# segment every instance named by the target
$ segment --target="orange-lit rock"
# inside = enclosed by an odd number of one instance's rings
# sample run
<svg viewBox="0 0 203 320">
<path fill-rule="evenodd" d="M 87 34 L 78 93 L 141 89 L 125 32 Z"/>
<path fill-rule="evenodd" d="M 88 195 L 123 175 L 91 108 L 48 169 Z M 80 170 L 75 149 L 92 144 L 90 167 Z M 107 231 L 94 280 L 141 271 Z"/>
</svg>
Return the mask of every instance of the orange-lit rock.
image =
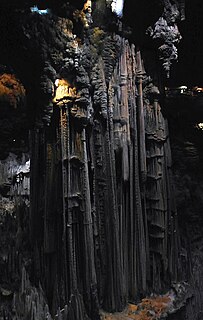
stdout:
<svg viewBox="0 0 203 320">
<path fill-rule="evenodd" d="M 101 319 L 104 320 L 128 320 L 132 319 L 137 320 L 157 320 L 162 318 L 169 310 L 172 304 L 173 300 L 173 296 L 169 294 L 166 294 L 161 296 L 154 296 L 147 298 L 142 299 L 142 300 L 138 305 L 130 304 L 128 306 L 123 312 L 113 314 L 103 313 L 101 315 Z"/>
<path fill-rule="evenodd" d="M 8 104 L 13 107 L 16 108 L 24 100 L 25 96 L 25 90 L 23 86 L 20 82 L 15 76 L 16 75 L 10 74 L 5 73 L 1 75 L 0 76 L 0 102 Z"/>
<path fill-rule="evenodd" d="M 138 305 L 130 304 L 128 306 L 128 312 L 129 314 L 134 312 L 137 311 L 138 307 L 136 306 Z"/>
<path fill-rule="evenodd" d="M 72 100 L 75 96 L 76 98 L 76 88 L 71 86 L 65 79 L 57 79 L 55 84 L 57 88 L 56 89 L 55 96 L 53 100 L 53 102 L 58 103 L 61 101 L 65 102 L 66 101 Z"/>
</svg>

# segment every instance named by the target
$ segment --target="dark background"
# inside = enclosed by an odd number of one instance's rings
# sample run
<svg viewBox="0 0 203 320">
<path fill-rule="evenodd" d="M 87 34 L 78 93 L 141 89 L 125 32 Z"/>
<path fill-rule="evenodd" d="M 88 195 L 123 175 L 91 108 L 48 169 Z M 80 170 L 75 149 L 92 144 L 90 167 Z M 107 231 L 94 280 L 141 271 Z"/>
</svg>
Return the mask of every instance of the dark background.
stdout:
<svg viewBox="0 0 203 320">
<path fill-rule="evenodd" d="M 171 78 L 169 82 L 171 84 L 185 84 L 189 86 L 199 86 L 203 87 L 203 23 L 202 25 L 203 17 L 203 0 L 186 0 L 186 17 L 185 21 L 179 23 L 179 29 L 181 33 L 183 38 L 180 43 L 178 47 L 179 51 L 179 59 L 178 63 L 173 66 L 171 73 Z"/>
<path fill-rule="evenodd" d="M 182 36 L 182 40 L 178 46 L 179 57 L 178 62 L 173 65 L 171 71 L 170 79 L 166 80 L 166 85 L 171 87 L 181 85 L 186 85 L 190 87 L 197 86 L 203 86 L 203 30 L 202 26 L 203 14 L 203 0 L 185 0 L 185 17 L 186 17 L 185 21 L 179 21 L 178 24 L 179 29 Z M 124 19 L 125 23 L 133 28 L 133 35 L 135 43 L 140 43 L 143 47 L 153 46 L 145 34 L 148 27 L 156 22 L 161 15 L 163 8 L 159 0 L 146 0 L 138 1 L 126 0 L 124 10 Z"/>
</svg>

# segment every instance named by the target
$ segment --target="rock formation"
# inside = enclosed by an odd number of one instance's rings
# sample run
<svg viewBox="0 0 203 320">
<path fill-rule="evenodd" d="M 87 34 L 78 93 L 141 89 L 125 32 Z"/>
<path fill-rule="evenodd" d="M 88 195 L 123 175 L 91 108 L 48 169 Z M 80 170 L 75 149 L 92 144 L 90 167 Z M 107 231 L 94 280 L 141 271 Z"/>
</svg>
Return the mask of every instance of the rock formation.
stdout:
<svg viewBox="0 0 203 320">
<path fill-rule="evenodd" d="M 100 319 L 101 309 L 111 312 L 123 311 L 128 302 L 136 303 L 151 294 L 163 294 L 173 288 L 175 302 L 172 308 L 174 312 L 182 308 L 192 296 L 192 284 L 190 276 L 192 262 L 186 252 L 184 262 L 182 253 L 188 251 L 183 244 L 178 219 L 173 176 L 168 121 L 162 109 L 163 81 L 158 60 L 154 55 L 145 59 L 145 51 L 133 41 L 128 28 L 123 26 L 120 18 L 111 9 L 112 1 L 99 0 L 93 3 L 81 1 L 58 2 L 48 1 L 42 6 L 38 1 L 25 1 L 12 7 L 11 1 L 4 3 L 1 24 L 3 49 L 0 55 L 1 70 L 0 85 L 1 130 L 3 139 L 0 143 L 0 226 L 1 233 L 0 256 L 0 319 L 48 319 L 93 320 Z M 178 14 L 184 19 L 184 1 L 163 1 L 163 14 L 150 32 L 154 39 L 161 39 L 162 63 L 167 72 L 176 55 L 174 44 L 181 38 L 175 23 Z M 196 161 L 195 148 L 190 144 L 186 146 L 188 154 Z M 14 45 L 15 54 L 11 49 Z"/>
</svg>

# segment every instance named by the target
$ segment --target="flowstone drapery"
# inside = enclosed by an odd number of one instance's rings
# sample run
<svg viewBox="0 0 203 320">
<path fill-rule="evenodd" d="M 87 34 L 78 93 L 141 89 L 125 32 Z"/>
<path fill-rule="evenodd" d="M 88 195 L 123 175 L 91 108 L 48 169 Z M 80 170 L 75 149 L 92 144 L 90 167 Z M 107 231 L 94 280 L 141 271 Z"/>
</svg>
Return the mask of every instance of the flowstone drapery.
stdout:
<svg viewBox="0 0 203 320">
<path fill-rule="evenodd" d="M 117 35 L 105 34 L 103 39 L 104 49 L 96 53 L 97 57 L 93 63 L 92 70 L 86 70 L 82 64 L 77 67 L 75 79 L 71 85 L 64 79 L 70 75 L 63 72 L 64 80 L 60 80 L 55 94 L 53 115 L 50 127 L 36 130 L 32 133 L 32 219 L 33 239 L 39 260 L 35 260 L 35 267 L 48 295 L 49 300 L 54 310 L 59 305 L 63 308 L 69 300 L 68 313 L 70 317 L 73 308 L 77 319 L 83 319 L 84 309 L 90 318 L 97 319 L 99 306 L 111 311 L 122 310 L 129 299 L 134 300 L 150 292 L 158 292 L 177 279 L 178 269 L 177 261 L 178 247 L 175 205 L 171 188 L 170 157 L 167 123 L 163 117 L 159 103 L 159 92 L 157 87 L 144 85 L 144 70 L 140 52 L 126 40 Z M 84 92 L 87 98 L 81 98 Z"/>
</svg>

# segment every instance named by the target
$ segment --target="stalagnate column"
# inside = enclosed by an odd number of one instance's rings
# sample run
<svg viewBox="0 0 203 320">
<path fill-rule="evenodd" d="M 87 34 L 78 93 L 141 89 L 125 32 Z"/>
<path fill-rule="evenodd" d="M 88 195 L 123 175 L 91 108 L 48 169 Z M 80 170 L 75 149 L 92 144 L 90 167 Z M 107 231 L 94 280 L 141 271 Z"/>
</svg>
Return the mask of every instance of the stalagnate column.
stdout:
<svg viewBox="0 0 203 320">
<path fill-rule="evenodd" d="M 162 290 L 166 283 L 177 279 L 177 271 L 175 267 L 178 251 L 178 240 L 175 233 L 176 223 L 175 208 L 171 189 L 170 154 L 167 123 L 162 114 L 159 102 L 159 91 L 153 84 L 146 81 L 141 52 L 122 38 L 108 35 L 106 51 L 99 55 L 90 74 L 92 81 L 92 101 L 88 97 L 89 78 L 84 68 L 78 68 L 77 84 L 75 88 L 65 80 L 61 80 L 54 99 L 55 104 L 53 118 L 50 128 L 40 134 L 33 144 L 36 149 L 36 143 L 43 137 L 47 151 L 41 154 L 41 161 L 46 158 L 45 184 L 40 186 L 41 193 L 45 185 L 44 245 L 41 250 L 45 257 L 45 262 L 40 262 L 41 268 L 47 270 L 50 278 L 55 274 L 51 287 L 45 275 L 47 289 L 53 288 L 53 293 L 50 298 L 54 306 L 67 307 L 67 313 L 71 318 L 83 319 L 85 313 L 90 317 L 97 318 L 99 306 L 111 311 L 122 310 L 129 299 L 134 300 L 150 292 Z M 60 234 L 54 235 L 54 245 L 49 246 L 54 222 Z M 57 193 L 53 187 L 54 176 L 57 177 L 56 183 L 59 189 Z M 115 56 L 115 60 L 106 56 L 109 50 Z M 53 206 L 51 199 L 54 193 L 57 206 Z M 33 197 L 35 197 L 36 189 L 32 189 Z M 56 207 L 56 213 L 52 212 L 52 207 Z M 35 167 L 39 158 L 34 159 Z M 115 53 L 119 46 L 119 52 Z"/>
<path fill-rule="evenodd" d="M 86 33 L 84 44 L 79 45 L 71 33 L 68 33 L 68 47 L 64 65 L 59 71 L 59 78 L 55 82 L 53 102 L 53 114 L 48 126 L 42 125 L 42 121 L 37 121 L 31 135 L 31 172 L 31 211 L 30 220 L 34 262 L 34 271 L 33 282 L 43 287 L 52 315 L 52 319 L 99 319 L 99 309 L 103 308 L 110 311 L 122 311 L 129 300 L 134 301 L 148 294 L 162 290 L 174 280 L 180 279 L 176 265 L 178 258 L 177 218 L 171 185 L 170 152 L 167 123 L 162 114 L 159 99 L 159 90 L 147 76 L 140 51 L 121 36 L 102 31 L 97 27 Z M 37 319 L 37 310 L 33 299 L 32 315 L 33 319 Z M 87 61 L 86 54 L 93 58 Z M 78 51 L 82 57 L 78 60 Z"/>
</svg>

